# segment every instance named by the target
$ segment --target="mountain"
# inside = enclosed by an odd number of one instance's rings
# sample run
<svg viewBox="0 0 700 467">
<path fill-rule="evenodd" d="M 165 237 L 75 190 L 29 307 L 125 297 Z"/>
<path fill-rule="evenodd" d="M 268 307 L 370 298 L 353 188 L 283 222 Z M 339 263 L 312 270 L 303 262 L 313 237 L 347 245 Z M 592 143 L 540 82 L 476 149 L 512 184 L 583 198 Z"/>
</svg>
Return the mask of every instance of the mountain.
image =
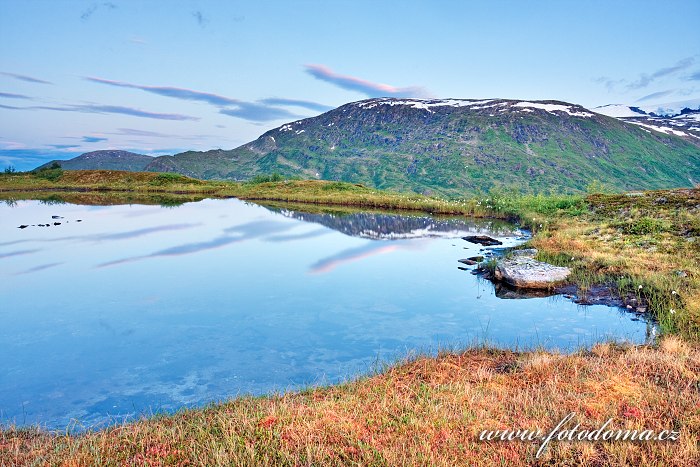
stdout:
<svg viewBox="0 0 700 467">
<path fill-rule="evenodd" d="M 442 100 L 378 98 L 347 104 L 318 116 L 289 123 L 265 133 L 256 140 L 235 149 L 185 153 L 151 159 L 144 170 L 176 172 L 197 178 L 245 180 L 258 174 L 279 173 L 283 175 L 361 183 L 384 189 L 459 196 L 498 187 L 530 192 L 554 191 L 580 192 L 596 181 L 618 190 L 645 189 L 692 186 L 700 181 L 700 149 L 676 136 L 657 132 L 591 111 L 577 105 L 555 101 L 526 101 L 502 99 L 474 100 Z"/>
<path fill-rule="evenodd" d="M 629 123 L 635 124 L 647 129 L 678 136 L 700 147 L 700 105 L 697 110 L 686 107 L 680 109 L 664 106 L 643 108 L 623 105 L 607 105 L 591 109 L 595 112 L 620 119 Z"/>
<path fill-rule="evenodd" d="M 54 160 L 37 168 L 49 167 L 57 162 L 63 169 L 70 170 L 95 170 L 99 169 L 110 170 L 144 171 L 154 158 L 150 156 L 123 151 L 115 150 L 104 150 L 85 153 L 79 156 L 69 160 Z"/>
</svg>

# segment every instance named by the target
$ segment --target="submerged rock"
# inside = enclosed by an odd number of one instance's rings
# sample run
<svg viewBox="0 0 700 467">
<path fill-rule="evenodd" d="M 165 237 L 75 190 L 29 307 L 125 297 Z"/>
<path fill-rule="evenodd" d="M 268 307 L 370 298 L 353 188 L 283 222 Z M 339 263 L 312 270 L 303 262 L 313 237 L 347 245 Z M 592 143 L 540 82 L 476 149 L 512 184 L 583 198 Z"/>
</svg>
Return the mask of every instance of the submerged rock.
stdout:
<svg viewBox="0 0 700 467">
<path fill-rule="evenodd" d="M 495 286 L 495 296 L 502 299 L 522 299 L 539 298 L 552 296 L 557 294 L 556 291 L 548 289 L 526 289 L 514 287 L 505 283 L 497 283 Z"/>
<path fill-rule="evenodd" d="M 532 256 L 517 255 L 506 259 L 499 260 L 493 275 L 494 280 L 501 281 L 516 287 L 535 289 L 548 289 L 566 280 L 571 272 L 569 268 L 565 267 L 559 267 L 536 260 Z"/>
<path fill-rule="evenodd" d="M 464 237 L 462 239 L 471 243 L 478 244 L 485 246 L 489 246 L 502 245 L 502 242 L 485 235 L 473 235 Z"/>
<path fill-rule="evenodd" d="M 460 263 L 462 263 L 468 265 L 476 265 L 477 263 L 477 261 L 470 259 L 461 259 L 457 261 Z"/>
</svg>

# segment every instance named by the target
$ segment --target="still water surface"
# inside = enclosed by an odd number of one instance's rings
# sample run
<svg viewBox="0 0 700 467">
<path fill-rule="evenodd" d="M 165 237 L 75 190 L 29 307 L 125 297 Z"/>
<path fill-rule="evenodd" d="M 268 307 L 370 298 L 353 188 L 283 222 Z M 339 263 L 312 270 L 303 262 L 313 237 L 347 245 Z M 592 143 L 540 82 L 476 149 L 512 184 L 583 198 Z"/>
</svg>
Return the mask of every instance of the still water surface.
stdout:
<svg viewBox="0 0 700 467">
<path fill-rule="evenodd" d="M 457 260 L 478 254 L 480 247 L 461 240 L 468 233 L 486 233 L 514 246 L 520 233 L 514 226 L 497 222 L 387 214 L 303 213 L 286 209 L 274 209 L 232 200 L 205 200 L 174 208 L 140 205 L 105 206 L 55 205 L 26 200 L 0 208 L 0 423 L 39 424 L 52 428 L 87 428 L 155 412 L 205 404 L 241 394 L 256 394 L 336 382 L 373 369 L 376 362 L 391 361 L 418 352 L 428 352 L 486 341 L 495 345 L 569 350 L 604 339 L 644 342 L 653 326 L 617 309 L 601 306 L 581 307 L 559 297 L 506 300 L 497 297 L 491 284 L 457 268 Z"/>
</svg>

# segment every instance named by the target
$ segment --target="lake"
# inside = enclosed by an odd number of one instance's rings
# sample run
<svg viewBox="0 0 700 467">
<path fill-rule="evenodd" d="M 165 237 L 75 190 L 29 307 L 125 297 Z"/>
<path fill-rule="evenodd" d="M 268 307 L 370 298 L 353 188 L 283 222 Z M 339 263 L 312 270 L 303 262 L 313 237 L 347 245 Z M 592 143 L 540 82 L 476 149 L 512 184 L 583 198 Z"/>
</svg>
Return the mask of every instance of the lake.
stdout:
<svg viewBox="0 0 700 467">
<path fill-rule="evenodd" d="M 265 207 L 232 199 L 211 199 L 172 207 L 144 205 L 90 206 L 27 201 L 0 204 L 0 424 L 37 424 L 54 429 L 98 427 L 144 415 L 205 404 L 244 394 L 260 394 L 343 381 L 408 356 L 480 343 L 524 349 L 537 346 L 566 351 L 610 339 L 640 343 L 655 335 L 654 325 L 613 307 L 579 306 L 559 296 L 523 299 L 499 299 L 492 284 L 458 268 L 457 260 L 478 254 L 481 248 L 459 238 L 480 232 L 501 239 L 505 246 L 516 245 L 523 233 L 504 222 L 314 208 L 309 214 L 289 206 Z"/>
</svg>

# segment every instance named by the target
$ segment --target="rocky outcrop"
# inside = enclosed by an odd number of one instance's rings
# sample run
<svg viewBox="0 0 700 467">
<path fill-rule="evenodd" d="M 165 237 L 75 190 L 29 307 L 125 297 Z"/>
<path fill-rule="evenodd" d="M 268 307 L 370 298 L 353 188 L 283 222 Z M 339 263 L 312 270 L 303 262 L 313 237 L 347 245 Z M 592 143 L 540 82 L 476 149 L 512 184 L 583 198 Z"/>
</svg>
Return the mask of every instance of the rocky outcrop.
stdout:
<svg viewBox="0 0 700 467">
<path fill-rule="evenodd" d="M 514 251 L 510 257 L 499 260 L 493 274 L 493 279 L 497 281 L 502 281 L 514 287 L 534 289 L 548 289 L 565 281 L 571 273 L 570 269 L 566 267 L 559 267 L 533 259 L 538 250 L 531 249 L 527 250 Z"/>
</svg>

